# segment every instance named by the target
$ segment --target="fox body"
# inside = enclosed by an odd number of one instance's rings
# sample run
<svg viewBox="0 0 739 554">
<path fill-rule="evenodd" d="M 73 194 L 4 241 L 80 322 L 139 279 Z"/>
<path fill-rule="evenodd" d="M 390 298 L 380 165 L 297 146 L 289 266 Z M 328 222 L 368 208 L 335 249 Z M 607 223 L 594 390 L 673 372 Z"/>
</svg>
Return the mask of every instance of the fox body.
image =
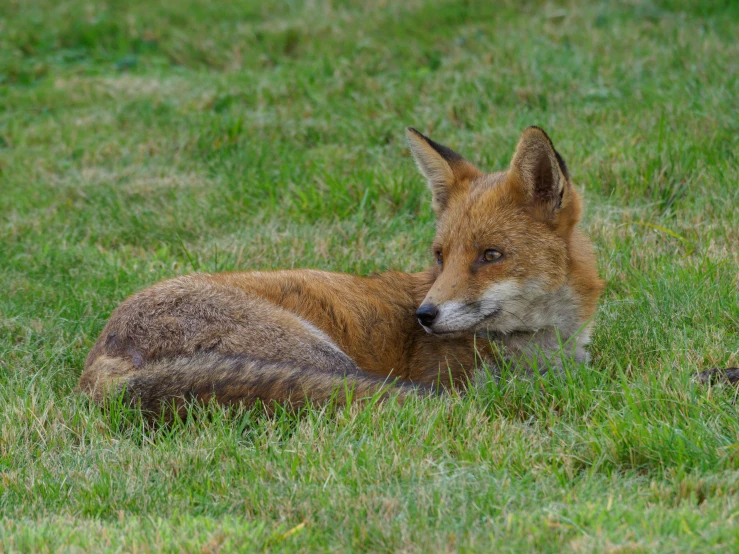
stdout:
<svg viewBox="0 0 739 554">
<path fill-rule="evenodd" d="M 438 223 L 432 250 L 434 263 L 428 270 L 413 274 L 393 272 L 367 277 L 308 270 L 198 274 L 165 280 L 128 298 L 114 312 L 88 356 L 79 386 L 99 403 L 109 393 L 121 393 L 147 411 L 157 412 L 167 405 L 182 410 L 189 400 L 248 403 L 258 400 L 299 405 L 307 400 L 318 402 L 353 391 L 354 396 L 373 394 L 389 384 L 401 396 L 413 391 L 464 386 L 481 378 L 480 368 L 498 368 L 505 363 L 522 372 L 557 370 L 564 355 L 583 362 L 602 281 L 598 278 L 592 246 L 577 227 L 582 205 L 564 162 L 543 130 L 532 126 L 524 131 L 508 170 L 486 174 L 453 151 L 409 128 L 406 134 L 416 163 L 428 182 Z"/>
</svg>

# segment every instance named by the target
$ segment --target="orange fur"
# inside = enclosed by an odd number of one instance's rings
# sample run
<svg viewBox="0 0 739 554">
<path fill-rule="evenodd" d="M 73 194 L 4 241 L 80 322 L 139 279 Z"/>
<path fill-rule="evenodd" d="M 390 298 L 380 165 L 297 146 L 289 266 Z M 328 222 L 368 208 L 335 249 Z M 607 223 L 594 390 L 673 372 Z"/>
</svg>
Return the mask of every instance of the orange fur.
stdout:
<svg viewBox="0 0 739 554">
<path fill-rule="evenodd" d="M 99 402 L 111 391 L 124 390 L 130 400 L 155 413 L 165 405 L 183 406 L 183 399 L 215 400 L 227 404 L 261 400 L 300 404 L 306 400 L 323 401 L 347 384 L 360 395 L 375 393 L 393 379 L 399 394 L 445 386 L 461 387 L 474 378 L 480 357 L 493 365 L 507 359 L 524 372 L 557 368 L 565 341 L 565 354 L 582 360 L 602 283 L 597 275 L 591 244 L 577 228 L 582 202 L 548 136 L 536 127 L 523 132 L 509 171 L 486 174 L 454 152 L 409 129 L 408 139 L 414 156 L 431 189 L 438 222 L 433 254 L 442 262 L 418 274 L 391 272 L 369 278 L 310 270 L 229 273 L 185 276 L 161 282 L 128 298 L 113 313 L 87 359 L 79 386 Z"/>
</svg>

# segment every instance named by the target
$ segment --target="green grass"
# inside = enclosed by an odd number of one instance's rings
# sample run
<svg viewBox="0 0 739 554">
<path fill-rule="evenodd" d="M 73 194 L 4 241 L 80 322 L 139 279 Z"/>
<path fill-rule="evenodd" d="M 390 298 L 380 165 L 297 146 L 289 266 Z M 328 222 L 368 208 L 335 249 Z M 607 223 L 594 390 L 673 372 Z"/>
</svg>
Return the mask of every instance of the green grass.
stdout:
<svg viewBox="0 0 739 554">
<path fill-rule="evenodd" d="M 739 550 L 739 416 L 734 389 L 697 387 L 689 378 L 696 369 L 739 364 L 739 4 L 730 0 L 633 0 L 621 2 L 407 1 L 148 1 L 110 2 L 4 0 L 0 13 L 0 551 L 300 551 L 722 552 Z M 558 381 L 494 383 L 468 396 L 264 417 L 258 410 L 224 413 L 216 408 L 173 427 L 151 428 L 120 406 L 103 413 L 74 390 L 84 359 L 113 308 L 126 296 L 162 278 L 194 271 L 312 267 L 365 274 L 388 269 L 419 270 L 429 263 L 433 221 L 427 193 L 404 144 L 403 127 L 413 125 L 490 170 L 507 165 L 521 129 L 534 123 L 548 130 L 587 199 L 584 227 L 597 245 L 600 270 L 609 283 L 596 320 L 591 369 Z"/>
</svg>

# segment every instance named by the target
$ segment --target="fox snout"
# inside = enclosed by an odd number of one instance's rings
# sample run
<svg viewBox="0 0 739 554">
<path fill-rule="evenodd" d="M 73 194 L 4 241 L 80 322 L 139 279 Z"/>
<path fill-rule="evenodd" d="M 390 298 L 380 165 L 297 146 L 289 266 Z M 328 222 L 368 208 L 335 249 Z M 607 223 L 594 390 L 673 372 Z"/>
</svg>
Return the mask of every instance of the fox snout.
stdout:
<svg viewBox="0 0 739 554">
<path fill-rule="evenodd" d="M 415 311 L 419 323 L 427 333 L 435 335 L 449 335 L 471 330 L 483 319 L 491 314 L 481 314 L 481 306 L 479 302 L 468 303 L 456 301 L 443 302 L 439 304 L 427 300 Z"/>
<path fill-rule="evenodd" d="M 427 302 L 421 305 L 416 312 L 419 324 L 426 328 L 431 327 L 434 323 L 439 313 L 438 307 L 432 303 Z"/>
<path fill-rule="evenodd" d="M 479 312 L 479 303 L 445 302 L 438 305 L 432 302 L 425 301 L 416 312 L 419 323 L 427 333 L 435 335 L 450 335 L 472 329 L 482 318 Z"/>
<path fill-rule="evenodd" d="M 511 279 L 491 283 L 481 291 L 470 291 L 447 298 L 440 299 L 441 294 L 432 289 L 415 313 L 420 324 L 428 334 L 452 336 L 456 334 L 478 330 L 482 328 L 489 330 L 496 329 L 500 326 L 507 328 L 514 322 L 516 327 L 526 315 L 528 305 L 540 297 L 537 287 L 532 286 L 528 288 Z M 508 317 L 502 317 L 505 313 L 514 318 L 515 322 L 508 321 Z M 517 314 L 520 310 L 524 314 Z"/>
</svg>

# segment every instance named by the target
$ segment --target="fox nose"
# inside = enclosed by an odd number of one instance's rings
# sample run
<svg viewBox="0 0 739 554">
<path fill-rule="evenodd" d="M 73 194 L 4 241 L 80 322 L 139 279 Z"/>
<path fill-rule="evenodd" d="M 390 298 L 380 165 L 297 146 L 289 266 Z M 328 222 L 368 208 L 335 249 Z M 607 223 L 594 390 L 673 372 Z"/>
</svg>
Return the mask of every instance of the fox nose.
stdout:
<svg viewBox="0 0 739 554">
<path fill-rule="evenodd" d="M 437 306 L 433 304 L 428 303 L 420 306 L 416 312 L 416 315 L 420 324 L 423 326 L 430 327 L 433 323 L 438 315 L 439 312 Z"/>
</svg>

